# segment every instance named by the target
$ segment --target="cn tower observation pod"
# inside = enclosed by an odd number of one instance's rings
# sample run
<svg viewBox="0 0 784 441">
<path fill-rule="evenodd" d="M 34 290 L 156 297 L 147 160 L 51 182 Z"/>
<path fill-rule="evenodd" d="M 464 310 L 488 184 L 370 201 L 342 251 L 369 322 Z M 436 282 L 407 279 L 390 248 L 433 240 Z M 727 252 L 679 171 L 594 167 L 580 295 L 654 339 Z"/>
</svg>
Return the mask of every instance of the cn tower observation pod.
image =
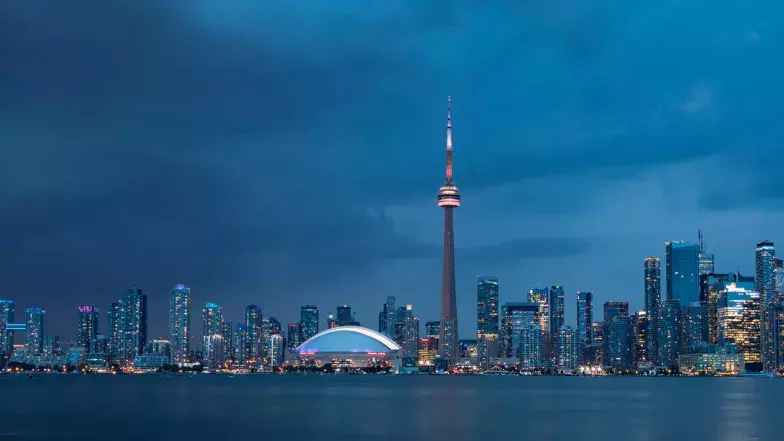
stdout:
<svg viewBox="0 0 784 441">
<path fill-rule="evenodd" d="M 400 365 L 400 355 L 401 347 L 387 336 L 367 328 L 356 326 L 341 326 L 326 330 L 312 337 L 300 345 L 296 350 L 297 355 L 301 362 L 321 366 L 328 363 L 356 367 L 363 367 L 383 365 L 388 365 L 397 370 Z"/>
</svg>

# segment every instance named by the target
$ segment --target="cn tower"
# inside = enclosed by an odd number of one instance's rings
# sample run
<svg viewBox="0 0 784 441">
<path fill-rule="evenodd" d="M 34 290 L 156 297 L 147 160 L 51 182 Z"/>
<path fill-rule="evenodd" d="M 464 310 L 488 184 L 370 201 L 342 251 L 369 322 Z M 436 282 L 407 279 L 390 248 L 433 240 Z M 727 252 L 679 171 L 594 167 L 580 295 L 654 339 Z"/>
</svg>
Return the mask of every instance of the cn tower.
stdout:
<svg viewBox="0 0 784 441">
<path fill-rule="evenodd" d="M 445 181 L 438 194 L 438 206 L 444 208 L 444 242 L 442 276 L 441 309 L 439 336 L 439 354 L 446 362 L 449 369 L 456 365 L 459 357 L 457 308 L 456 303 L 454 250 L 454 209 L 460 205 L 460 196 L 457 186 L 452 183 L 452 156 L 453 152 L 451 130 L 451 98 L 449 96 L 446 135 L 446 160 Z"/>
</svg>

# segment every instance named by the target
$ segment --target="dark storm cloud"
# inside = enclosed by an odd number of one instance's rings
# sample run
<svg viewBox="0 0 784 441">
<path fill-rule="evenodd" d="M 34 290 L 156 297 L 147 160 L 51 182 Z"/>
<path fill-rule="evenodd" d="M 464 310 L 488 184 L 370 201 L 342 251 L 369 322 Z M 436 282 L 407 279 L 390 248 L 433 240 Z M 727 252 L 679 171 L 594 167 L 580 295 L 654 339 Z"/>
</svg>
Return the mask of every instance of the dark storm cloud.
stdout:
<svg viewBox="0 0 784 441">
<path fill-rule="evenodd" d="M 771 2 L 769 10 L 701 1 L 643 4 L 607 0 L 578 5 L 569 2 L 372 2 L 359 6 L 354 2 L 162 2 L 154 1 L 114 2 L 81 0 L 66 2 L 25 1 L 0 3 L 0 200 L 4 277 L 12 297 L 71 309 L 75 300 L 107 302 L 134 282 L 160 290 L 184 280 L 236 308 L 270 292 L 292 291 L 389 260 L 440 256 L 439 248 L 402 235 L 383 208 L 433 197 L 443 171 L 444 97 L 454 95 L 456 177 L 465 195 L 531 179 L 586 175 L 581 192 L 661 165 L 743 152 L 750 133 L 770 144 L 781 139 L 774 116 L 784 97 L 777 84 L 782 70 L 769 50 L 781 43 L 781 7 Z M 535 233 L 497 245 L 458 249 L 465 261 L 530 259 L 584 253 L 592 247 L 586 239 L 566 237 L 539 238 Z M 720 184 L 706 189 L 705 206 L 742 204 L 743 193 Z M 544 186 L 540 198 L 563 213 L 586 207 Z M 771 162 L 744 161 L 750 174 Z M 762 185 L 752 179 L 744 188 L 753 193 Z"/>
</svg>

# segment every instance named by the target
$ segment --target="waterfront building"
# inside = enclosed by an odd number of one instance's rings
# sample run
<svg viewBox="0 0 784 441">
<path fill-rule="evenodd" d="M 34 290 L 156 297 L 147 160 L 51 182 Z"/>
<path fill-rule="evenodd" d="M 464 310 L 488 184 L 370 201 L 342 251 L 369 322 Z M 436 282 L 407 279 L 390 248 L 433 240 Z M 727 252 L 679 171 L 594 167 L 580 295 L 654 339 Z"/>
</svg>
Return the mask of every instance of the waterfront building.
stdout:
<svg viewBox="0 0 784 441">
<path fill-rule="evenodd" d="M 632 318 L 633 325 L 634 351 L 633 357 L 635 367 L 641 368 L 651 367 L 653 361 L 649 358 L 649 354 L 647 345 L 650 340 L 650 322 L 646 310 L 640 310 Z"/>
<path fill-rule="evenodd" d="M 682 319 L 681 317 L 682 328 L 681 347 L 680 352 L 684 353 L 693 351 L 695 347 L 708 343 L 708 325 L 707 308 L 701 301 L 694 301 L 682 308 Z"/>
<path fill-rule="evenodd" d="M 644 288 L 646 320 L 648 321 L 647 328 L 654 332 L 647 332 L 645 347 L 646 360 L 655 363 L 658 352 L 657 339 L 658 320 L 661 305 L 660 258 L 649 257 L 644 259 Z"/>
<path fill-rule="evenodd" d="M 770 320 L 767 318 L 768 306 L 776 302 L 777 298 L 776 285 L 776 269 L 775 246 L 773 242 L 767 241 L 761 241 L 756 245 L 755 263 L 757 288 L 760 298 L 760 309 L 762 361 L 763 365 L 766 370 L 775 370 L 775 350 L 773 346 L 773 337 L 771 332 L 767 328 L 767 322 Z"/>
<path fill-rule="evenodd" d="M 438 331 L 436 328 L 436 336 L 428 336 L 420 340 L 420 343 L 418 355 L 418 364 L 424 366 L 433 366 L 438 349 Z"/>
<path fill-rule="evenodd" d="M 458 363 L 458 321 L 455 284 L 454 231 L 454 209 L 460 206 L 460 193 L 452 178 L 452 160 L 453 148 L 452 143 L 451 98 L 448 98 L 448 105 L 446 143 L 446 160 L 445 181 L 438 194 L 438 206 L 444 208 L 444 238 L 442 274 L 441 309 L 439 341 L 439 354 L 450 369 Z"/>
<path fill-rule="evenodd" d="M 425 323 L 426 336 L 429 337 L 439 338 L 440 323 L 439 321 L 429 321 Z"/>
<path fill-rule="evenodd" d="M 681 374 L 692 375 L 702 374 L 715 375 L 735 375 L 744 369 L 744 359 L 735 346 L 731 344 L 722 345 L 710 344 L 702 344 L 695 347 L 691 352 L 680 355 L 678 364 Z"/>
<path fill-rule="evenodd" d="M 223 333 L 223 327 L 222 329 L 223 319 L 222 309 L 219 305 L 209 302 L 204 305 L 202 312 L 202 339 L 204 364 L 208 367 L 214 369 L 221 366 L 225 360 Z"/>
<path fill-rule="evenodd" d="M 579 366 L 578 356 L 580 348 L 580 344 L 577 333 L 570 326 L 564 325 L 559 330 L 557 339 L 556 358 L 556 367 L 558 371 L 569 373 L 577 370 Z"/>
<path fill-rule="evenodd" d="M 110 359 L 114 361 L 120 361 L 122 342 L 122 331 L 121 324 L 122 302 L 112 302 L 108 312 L 108 331 L 107 348 Z"/>
<path fill-rule="evenodd" d="M 178 283 L 170 294 L 169 336 L 172 348 L 171 351 L 171 363 L 180 366 L 186 362 L 188 354 L 190 350 L 190 288 Z"/>
<path fill-rule="evenodd" d="M 13 351 L 14 341 L 13 331 L 8 329 L 8 325 L 14 322 L 15 318 L 15 302 L 11 300 L 0 300 L 0 365 L 4 365 L 4 361 L 8 358 Z"/>
<path fill-rule="evenodd" d="M 780 302 L 776 302 L 769 305 L 767 316 L 768 324 L 766 328 L 770 334 L 772 351 L 771 356 L 770 363 L 768 367 L 768 371 L 775 371 L 784 372 L 784 303 Z"/>
<path fill-rule="evenodd" d="M 354 368 L 370 366 L 390 366 L 397 370 L 401 364 L 400 352 L 402 348 L 387 336 L 366 328 L 351 326 L 344 326 L 328 329 L 307 340 L 298 348 L 297 353 L 300 362 L 309 365 L 322 366 L 328 363 L 332 364 L 334 360 L 340 360 L 339 368 Z"/>
<path fill-rule="evenodd" d="M 538 307 L 537 324 L 545 334 L 549 332 L 550 313 L 549 306 L 550 303 L 548 299 L 549 290 L 546 288 L 534 288 L 529 290 L 527 300 L 532 303 L 536 303 Z"/>
<path fill-rule="evenodd" d="M 604 322 L 604 329 L 602 333 L 603 337 L 602 343 L 603 361 L 603 365 L 606 367 L 613 367 L 613 361 L 611 358 L 609 345 L 610 343 L 610 328 L 613 322 L 614 317 L 619 316 L 629 316 L 628 302 L 614 301 L 607 301 L 604 305 Z"/>
<path fill-rule="evenodd" d="M 291 350 L 295 349 L 303 342 L 302 337 L 302 327 L 300 323 L 292 323 L 288 325 L 287 338 L 287 348 Z"/>
<path fill-rule="evenodd" d="M 681 332 L 681 309 L 679 300 L 663 300 L 660 310 L 657 326 L 657 340 L 658 344 L 657 365 L 664 368 L 671 369 L 677 368 L 679 352 Z"/>
<path fill-rule="evenodd" d="M 87 353 L 91 352 L 94 345 L 94 341 L 98 334 L 99 312 L 97 308 L 93 305 L 79 305 L 77 309 L 78 313 L 78 322 L 76 343 L 80 347 Z"/>
<path fill-rule="evenodd" d="M 730 280 L 730 274 L 702 274 L 700 277 L 700 302 L 705 305 L 706 311 L 707 331 L 707 344 L 718 344 L 718 328 L 717 313 L 719 293 Z"/>
<path fill-rule="evenodd" d="M 590 291 L 577 291 L 577 326 L 576 330 L 578 334 L 578 338 L 582 343 L 583 345 L 593 343 L 593 331 L 592 327 L 593 319 L 593 293 Z"/>
<path fill-rule="evenodd" d="M 522 371 L 528 371 L 543 368 L 542 339 L 542 331 L 538 324 L 532 323 L 523 327 L 520 336 L 519 343 L 519 347 L 513 348 L 514 354 L 519 361 L 519 369 Z"/>
<path fill-rule="evenodd" d="M 627 314 L 613 315 L 607 330 L 606 338 L 607 342 L 606 346 L 607 350 L 605 365 L 606 368 L 612 368 L 616 370 L 627 370 L 632 369 L 634 362 L 634 328 L 632 318 Z"/>
<path fill-rule="evenodd" d="M 262 324 L 263 316 L 261 308 L 256 305 L 247 305 L 245 315 L 245 329 L 246 333 L 245 340 L 245 364 L 249 367 L 256 367 L 261 362 L 263 354 L 262 329 Z M 301 314 L 304 313 L 304 306 Z"/>
<path fill-rule="evenodd" d="M 477 282 L 477 334 L 479 366 L 485 371 L 489 366 L 489 359 L 499 357 L 499 306 L 498 302 L 499 294 L 499 281 L 498 277 L 478 277 Z"/>
<path fill-rule="evenodd" d="M 41 355 L 44 347 L 44 320 L 45 310 L 42 308 L 32 307 L 25 309 L 25 347 L 28 356 L 36 356 Z"/>
<path fill-rule="evenodd" d="M 319 309 L 314 305 L 306 305 L 301 307 L 300 318 L 300 323 L 302 327 L 302 339 L 304 341 L 314 336 L 319 333 Z"/>
<path fill-rule="evenodd" d="M 459 350 L 458 353 L 460 358 L 475 363 L 477 359 L 478 353 L 478 347 L 476 339 L 462 339 L 458 342 L 458 346 Z"/>
<path fill-rule="evenodd" d="M 120 339 L 119 358 L 122 366 L 130 366 L 137 355 L 142 355 L 145 346 L 147 342 L 147 324 L 148 320 L 147 309 L 147 297 L 140 288 L 135 287 L 123 293 L 119 317 Z"/>
<path fill-rule="evenodd" d="M 224 321 L 221 325 L 221 331 L 223 346 L 224 362 L 228 362 L 236 359 L 236 353 L 234 345 L 234 335 L 233 337 L 234 330 L 234 326 L 233 322 L 229 321 Z"/>
<path fill-rule="evenodd" d="M 232 340 L 232 344 L 234 351 L 235 362 L 240 366 L 245 366 L 247 353 L 248 354 L 246 341 L 247 335 L 247 331 L 245 323 L 237 323 L 235 325 Z"/>
<path fill-rule="evenodd" d="M 277 368 L 281 366 L 285 360 L 284 340 L 277 330 L 273 330 L 268 340 L 268 347 L 267 351 L 268 355 L 268 365 L 273 368 Z"/>
<path fill-rule="evenodd" d="M 516 352 L 520 345 L 521 332 L 530 325 L 535 324 L 539 327 L 538 314 L 539 304 L 530 302 L 509 302 L 502 306 L 501 322 L 502 326 L 501 333 L 501 356 L 505 358 L 516 358 Z"/>
<path fill-rule="evenodd" d="M 667 268 L 667 300 L 678 300 L 682 306 L 690 303 L 690 302 L 699 300 L 699 249 L 697 244 L 690 243 L 686 243 L 682 241 L 665 242 L 667 260 L 666 264 Z"/>
<path fill-rule="evenodd" d="M 166 358 L 167 362 L 171 359 L 171 352 L 172 348 L 171 343 L 169 340 L 158 338 L 151 341 L 149 345 L 150 348 L 148 352 L 149 355 L 156 355 L 161 356 Z"/>
<path fill-rule="evenodd" d="M 548 294 L 549 308 L 549 334 L 552 336 L 556 336 L 560 330 L 561 326 L 565 324 L 564 318 L 565 308 L 565 302 L 564 304 L 565 296 L 563 286 L 557 285 L 552 285 Z"/>
<path fill-rule="evenodd" d="M 719 340 L 721 344 L 734 344 L 739 352 L 743 354 L 745 363 L 753 365 L 761 363 L 761 325 L 760 321 L 761 299 L 753 283 L 728 283 L 720 293 L 718 308 L 718 326 Z"/>
</svg>

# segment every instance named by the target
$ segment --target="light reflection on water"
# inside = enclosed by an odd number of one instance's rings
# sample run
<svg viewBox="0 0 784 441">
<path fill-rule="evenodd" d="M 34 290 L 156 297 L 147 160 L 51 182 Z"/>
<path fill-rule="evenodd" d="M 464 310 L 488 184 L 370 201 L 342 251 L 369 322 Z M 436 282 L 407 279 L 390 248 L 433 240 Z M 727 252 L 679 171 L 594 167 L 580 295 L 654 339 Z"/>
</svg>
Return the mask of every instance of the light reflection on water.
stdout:
<svg viewBox="0 0 784 441">
<path fill-rule="evenodd" d="M 784 393 L 784 379 L 504 377 L 239 376 L 232 379 L 220 376 L 162 378 L 157 376 L 108 377 L 96 376 L 50 376 L 32 381 L 9 380 L 0 376 L 0 440 L 56 439 L 107 439 L 101 434 L 112 433 L 112 441 L 147 439 L 208 439 L 234 437 L 287 437 L 295 433 L 297 439 L 318 439 L 322 441 L 360 439 L 387 440 L 446 440 L 525 439 L 548 441 L 579 441 L 624 439 L 630 441 L 761 441 L 782 439 L 778 419 Z M 88 426 L 72 423 L 83 419 L 90 414 Z"/>
</svg>

